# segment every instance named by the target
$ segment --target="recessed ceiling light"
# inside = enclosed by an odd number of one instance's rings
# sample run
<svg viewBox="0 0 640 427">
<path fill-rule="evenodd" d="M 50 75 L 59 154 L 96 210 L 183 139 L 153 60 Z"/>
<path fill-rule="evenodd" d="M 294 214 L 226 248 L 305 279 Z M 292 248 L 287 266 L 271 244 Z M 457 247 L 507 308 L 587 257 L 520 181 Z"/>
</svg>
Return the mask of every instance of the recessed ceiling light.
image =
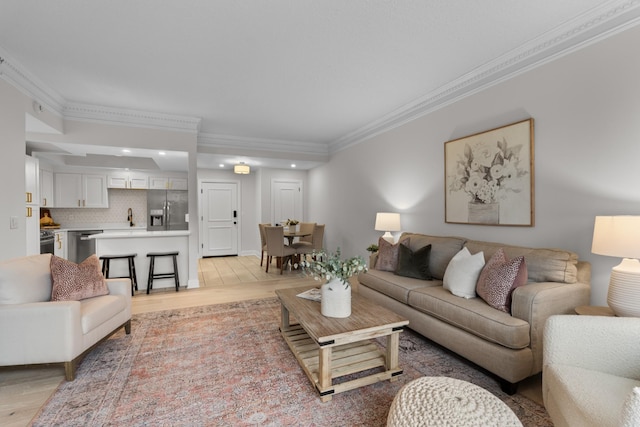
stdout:
<svg viewBox="0 0 640 427">
<path fill-rule="evenodd" d="M 122 149 L 122 152 L 125 153 L 129 153 L 132 151 L 128 149 Z"/>
<path fill-rule="evenodd" d="M 160 150 L 159 155 L 163 156 L 167 154 L 165 153 L 167 152 L 161 151 Z"/>
<path fill-rule="evenodd" d="M 296 168 L 296 164 L 291 164 L 291 168 Z"/>
<path fill-rule="evenodd" d="M 224 164 L 219 164 L 220 169 L 221 168 L 224 168 Z"/>
</svg>

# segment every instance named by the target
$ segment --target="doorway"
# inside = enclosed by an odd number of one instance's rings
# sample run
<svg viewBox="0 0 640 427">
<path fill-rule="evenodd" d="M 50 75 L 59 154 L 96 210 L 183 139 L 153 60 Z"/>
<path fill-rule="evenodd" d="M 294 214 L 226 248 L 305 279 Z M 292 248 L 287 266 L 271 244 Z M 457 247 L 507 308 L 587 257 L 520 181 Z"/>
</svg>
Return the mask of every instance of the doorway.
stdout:
<svg viewBox="0 0 640 427">
<path fill-rule="evenodd" d="M 280 224 L 288 219 L 292 219 L 303 220 L 303 188 L 302 181 L 296 180 L 278 180 L 272 180 L 271 192 L 272 208 L 272 224 Z"/>
<path fill-rule="evenodd" d="M 202 244 L 202 257 L 238 255 L 239 218 L 238 182 L 202 182 L 200 191 L 202 211 L 201 220 Z"/>
</svg>

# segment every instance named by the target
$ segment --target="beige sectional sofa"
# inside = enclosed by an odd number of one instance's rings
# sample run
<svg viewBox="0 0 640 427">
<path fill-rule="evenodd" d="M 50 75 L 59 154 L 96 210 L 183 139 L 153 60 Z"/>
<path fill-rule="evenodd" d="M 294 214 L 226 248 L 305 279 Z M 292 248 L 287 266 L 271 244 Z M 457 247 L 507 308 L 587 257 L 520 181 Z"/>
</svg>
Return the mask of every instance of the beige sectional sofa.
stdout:
<svg viewBox="0 0 640 427">
<path fill-rule="evenodd" d="M 51 301 L 52 291 L 51 254 L 43 254 L 23 257 L 0 262 L 0 366 L 26 365 L 56 363 L 64 363 L 66 380 L 74 380 L 77 365 L 84 355 L 98 343 L 122 327 L 130 334 L 131 324 L 131 283 L 129 279 L 106 279 L 108 294 L 75 301 Z"/>
<path fill-rule="evenodd" d="M 409 247 L 414 251 L 431 244 L 429 267 L 433 280 L 423 280 L 397 275 L 390 271 L 375 270 L 376 253 L 372 256 L 369 271 L 358 276 L 358 293 L 410 319 L 409 328 L 462 356 L 499 377 L 504 391 L 511 394 L 515 393 L 519 381 L 542 371 L 543 328 L 548 317 L 554 314 L 571 314 L 577 306 L 590 304 L 590 264 L 578 261 L 577 255 L 569 251 L 557 249 L 538 249 L 471 240 L 460 237 L 442 237 L 404 232 L 399 240 L 409 239 Z M 486 261 L 501 247 L 509 258 L 524 256 L 528 273 L 527 285 L 515 288 L 512 295 L 511 314 L 492 307 L 479 297 L 468 299 L 453 295 L 449 290 L 444 289 L 442 280 L 450 260 L 465 246 L 472 255 L 482 251 Z"/>
</svg>

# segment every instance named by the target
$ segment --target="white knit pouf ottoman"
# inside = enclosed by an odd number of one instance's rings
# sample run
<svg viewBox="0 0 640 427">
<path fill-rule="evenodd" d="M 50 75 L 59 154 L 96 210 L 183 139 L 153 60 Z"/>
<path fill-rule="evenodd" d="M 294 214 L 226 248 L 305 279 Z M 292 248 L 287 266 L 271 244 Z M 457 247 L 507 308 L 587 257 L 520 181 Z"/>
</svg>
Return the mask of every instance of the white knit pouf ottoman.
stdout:
<svg viewBox="0 0 640 427">
<path fill-rule="evenodd" d="M 393 400 L 387 420 L 387 426 L 397 427 L 430 426 L 522 426 L 521 422 L 506 404 L 485 389 L 465 381 L 444 377 L 421 377 L 404 385 Z"/>
</svg>

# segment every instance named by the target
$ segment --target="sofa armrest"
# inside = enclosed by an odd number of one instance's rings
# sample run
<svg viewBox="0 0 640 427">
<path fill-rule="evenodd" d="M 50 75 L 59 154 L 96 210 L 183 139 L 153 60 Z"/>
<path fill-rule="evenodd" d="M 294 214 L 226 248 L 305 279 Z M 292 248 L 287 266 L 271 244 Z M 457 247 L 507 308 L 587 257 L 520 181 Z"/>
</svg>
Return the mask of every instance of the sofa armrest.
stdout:
<svg viewBox="0 0 640 427">
<path fill-rule="evenodd" d="M 57 301 L 20 304 L 0 305 L 0 360 L 0 365 L 11 365 L 65 361 L 71 360 L 80 353 L 82 345 L 81 312 L 81 303 L 77 301 Z"/>
<path fill-rule="evenodd" d="M 640 380 L 640 318 L 603 317 L 593 316 L 566 316 L 556 315 L 549 318 L 545 325 L 544 340 L 544 365 L 561 364 L 607 373 L 613 375 Z"/>
<path fill-rule="evenodd" d="M 575 307 L 589 304 L 590 298 L 590 286 L 583 283 L 575 283 L 571 284 L 552 282 L 537 282 L 518 287 L 514 291 L 512 297 L 512 316 L 527 321 L 530 326 L 530 344 L 533 354 L 535 373 L 541 371 L 542 365 L 543 334 L 545 322 L 553 314 L 575 314 Z"/>
<path fill-rule="evenodd" d="M 125 295 L 131 297 L 131 280 L 128 278 L 115 278 L 111 279 L 105 279 L 110 294 L 117 295 Z"/>
</svg>

